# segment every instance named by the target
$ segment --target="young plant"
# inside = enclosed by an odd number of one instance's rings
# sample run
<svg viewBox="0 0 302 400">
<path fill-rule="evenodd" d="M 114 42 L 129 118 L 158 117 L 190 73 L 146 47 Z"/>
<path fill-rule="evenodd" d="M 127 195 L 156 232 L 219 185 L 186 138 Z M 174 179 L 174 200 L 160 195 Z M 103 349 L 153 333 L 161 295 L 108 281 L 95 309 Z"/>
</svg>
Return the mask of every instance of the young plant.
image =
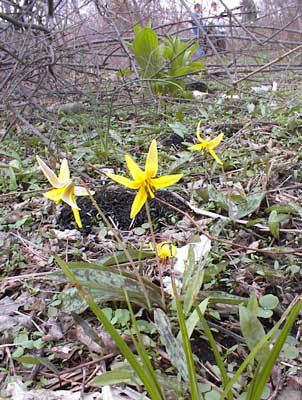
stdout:
<svg viewBox="0 0 302 400">
<path fill-rule="evenodd" d="M 192 57 L 198 48 L 198 44 L 183 42 L 178 37 L 172 37 L 166 38 L 160 43 L 157 35 L 149 23 L 145 28 L 137 24 L 134 29 L 135 37 L 133 43 L 127 43 L 134 55 L 137 63 L 140 68 L 140 74 L 142 78 L 151 80 L 150 83 L 151 90 L 155 93 L 159 92 L 172 95 L 181 89 L 184 90 L 185 86 L 184 77 L 189 74 L 205 68 L 203 61 L 192 61 Z"/>
</svg>

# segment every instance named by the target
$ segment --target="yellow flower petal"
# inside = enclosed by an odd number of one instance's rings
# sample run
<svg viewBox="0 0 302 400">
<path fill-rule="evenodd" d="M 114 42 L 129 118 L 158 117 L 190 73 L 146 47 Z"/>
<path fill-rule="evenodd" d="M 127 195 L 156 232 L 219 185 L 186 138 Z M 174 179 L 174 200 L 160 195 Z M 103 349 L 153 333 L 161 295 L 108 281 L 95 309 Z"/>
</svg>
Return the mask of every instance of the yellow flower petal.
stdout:
<svg viewBox="0 0 302 400">
<path fill-rule="evenodd" d="M 176 254 L 176 246 L 168 242 L 162 242 L 157 245 L 157 248 L 158 254 L 161 258 L 165 259 L 168 257 L 174 257 Z"/>
<path fill-rule="evenodd" d="M 136 195 L 131 208 L 130 217 L 131 219 L 135 217 L 138 214 L 142 207 L 145 203 L 147 199 L 147 193 L 144 187 L 141 187 L 137 194 Z"/>
<path fill-rule="evenodd" d="M 204 147 L 205 146 L 201 143 L 193 145 L 189 147 L 188 146 L 188 150 L 202 150 Z"/>
<path fill-rule="evenodd" d="M 44 161 L 37 156 L 36 157 L 36 158 L 41 169 L 45 176 L 48 180 L 51 185 L 56 188 L 61 188 L 66 184 L 64 183 L 59 181 L 56 175 L 44 162 Z"/>
<path fill-rule="evenodd" d="M 75 208 L 72 208 L 72 209 L 74 216 L 76 222 L 79 228 L 82 228 L 82 225 L 80 217 L 79 210 Z"/>
<path fill-rule="evenodd" d="M 62 196 L 62 200 L 66 203 L 72 208 L 78 209 L 78 206 L 77 206 L 74 194 L 74 184 L 72 183 L 65 187 Z"/>
<path fill-rule="evenodd" d="M 70 180 L 70 173 L 68 165 L 68 162 L 66 158 L 64 158 L 61 163 L 60 170 L 58 177 L 59 181 L 63 181 L 64 182 Z"/>
<path fill-rule="evenodd" d="M 135 182 L 130 180 L 130 179 L 117 175 L 109 173 L 106 173 L 106 174 L 108 177 L 116 182 L 125 186 L 132 189 L 137 189 L 139 188 L 139 184 Z"/>
<path fill-rule="evenodd" d="M 145 180 L 146 176 L 145 172 L 141 170 L 141 169 L 133 159 L 128 155 L 126 155 L 125 158 L 129 171 L 135 182 L 140 182 L 144 180 Z"/>
<path fill-rule="evenodd" d="M 217 147 L 220 143 L 223 138 L 223 133 L 222 133 L 217 136 L 217 137 L 213 139 L 208 142 L 209 146 L 209 148 L 213 149 Z"/>
<path fill-rule="evenodd" d="M 155 176 L 156 176 L 158 168 L 158 159 L 157 144 L 155 139 L 154 139 L 151 144 L 148 153 L 145 165 L 145 171 L 147 178 L 151 178 Z"/>
<path fill-rule="evenodd" d="M 223 163 L 219 158 L 214 151 L 214 149 L 213 151 L 210 147 L 209 152 L 216 161 L 218 164 L 223 165 Z"/>
<path fill-rule="evenodd" d="M 183 174 L 177 174 L 173 175 L 169 175 L 156 178 L 150 180 L 151 182 L 152 187 L 154 187 L 157 191 L 157 189 L 167 187 L 172 185 L 179 181 L 183 176 Z"/>
<path fill-rule="evenodd" d="M 64 190 L 64 188 L 59 188 L 61 189 L 54 189 L 43 194 L 43 196 L 50 200 L 51 200 L 58 204 L 62 199 L 62 195 Z"/>
<path fill-rule="evenodd" d="M 160 257 L 164 259 L 164 260 L 169 257 L 175 257 L 176 255 L 176 245 L 175 247 L 172 243 L 166 242 L 161 242 L 156 245 L 157 252 L 159 256 Z M 153 246 L 151 248 L 153 251 Z"/>
</svg>

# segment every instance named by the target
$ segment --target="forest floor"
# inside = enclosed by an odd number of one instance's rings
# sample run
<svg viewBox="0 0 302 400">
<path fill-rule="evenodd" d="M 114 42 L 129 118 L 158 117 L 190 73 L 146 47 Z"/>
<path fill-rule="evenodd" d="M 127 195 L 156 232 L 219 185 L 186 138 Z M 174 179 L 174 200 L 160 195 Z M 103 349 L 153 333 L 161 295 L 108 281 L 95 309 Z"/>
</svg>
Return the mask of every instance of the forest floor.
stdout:
<svg viewBox="0 0 302 400">
<path fill-rule="evenodd" d="M 114 233 L 118 233 L 123 244 L 130 252 L 138 272 L 158 288 L 148 307 L 139 288 L 125 285 L 151 361 L 166 383 L 165 390 L 172 399 L 188 398 L 179 385 L 179 371 L 162 342 L 153 311 L 161 307 L 171 322 L 171 329 L 176 337 L 178 329 L 175 309 L 169 289 L 165 288 L 165 308 L 161 302 L 161 278 L 158 264 L 150 247 L 152 239 L 145 209 L 132 221 L 129 212 L 136 192 L 116 184 L 106 176 L 107 172 L 129 177 L 124 154 L 129 154 L 143 169 L 152 138 L 157 140 L 159 170 L 157 176 L 182 173 L 183 177 L 177 184 L 156 192 L 154 200 L 149 201 L 156 242 L 168 242 L 180 249 L 207 239 L 211 248 L 203 262 L 203 277 L 195 303 L 210 299 L 205 315 L 231 376 L 250 353 L 239 320 L 239 304 L 245 304 L 254 292 L 258 300 L 257 316 L 265 332 L 269 331 L 302 292 L 301 280 L 302 274 L 302 115 L 301 76 L 290 72 L 286 77 L 272 76 L 262 91 L 263 80 L 243 85 L 239 92 L 229 92 L 215 82 L 210 84 L 212 91 L 198 99 L 162 101 L 161 106 L 143 108 L 138 105 L 122 108 L 110 116 L 94 108 L 80 114 L 60 114 L 56 122 L 53 144 L 58 151 L 50 152 L 34 134 L 18 125 L 0 145 L 0 322 L 0 382 L 6 389 L 8 376 L 20 378 L 25 386 L 19 386 L 40 398 L 55 399 L 55 392 L 62 389 L 68 393 L 82 393 L 85 399 L 101 399 L 101 388 L 92 381 L 102 372 L 128 366 L 114 342 L 62 272 L 57 259 L 62 260 L 73 268 L 82 284 L 95 298 L 108 318 L 126 342 L 131 343 L 131 317 L 120 286 L 114 287 L 120 276 L 109 271 L 134 271 Z M 298 400 L 302 389 L 301 321 L 297 320 L 287 338 L 268 384 L 264 398 Z M 91 190 L 97 204 L 113 226 L 107 226 L 89 197 L 77 198 L 83 227 L 78 230 L 69 205 L 55 205 L 41 195 L 50 187 L 35 160 L 38 154 L 57 174 L 62 157 L 67 157 L 72 177 Z M 201 327 L 197 324 L 190 338 L 205 400 L 218 399 L 222 381 L 211 349 Z M 189 151 L 188 147 L 197 142 L 196 129 L 200 120 L 202 138 L 213 138 L 223 132 L 223 140 L 214 150 L 224 164 L 218 165 L 208 152 Z M 113 398 L 142 398 L 140 386 L 126 382 L 115 385 Z M 234 398 L 243 400 L 252 372 L 246 369 L 234 390 Z M 51 122 L 32 122 L 46 138 L 54 129 Z M 170 275 L 177 257 L 162 265 L 164 282 Z M 18 380 L 11 383 L 10 393 L 16 393 Z M 88 263 L 106 268 L 89 270 Z M 270 90 L 274 79 L 278 82 L 277 91 Z M 47 388 L 47 395 L 36 391 Z M 86 268 L 90 274 L 80 273 Z"/>
</svg>

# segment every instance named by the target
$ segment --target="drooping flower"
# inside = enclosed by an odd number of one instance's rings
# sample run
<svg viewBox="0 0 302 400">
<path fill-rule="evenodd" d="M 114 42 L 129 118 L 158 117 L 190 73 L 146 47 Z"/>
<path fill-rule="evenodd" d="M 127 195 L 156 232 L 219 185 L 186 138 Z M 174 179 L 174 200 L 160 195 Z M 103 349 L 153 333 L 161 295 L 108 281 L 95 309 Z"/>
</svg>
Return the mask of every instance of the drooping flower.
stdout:
<svg viewBox="0 0 302 400">
<path fill-rule="evenodd" d="M 56 175 L 38 156 L 36 158 L 41 169 L 44 174 L 50 183 L 55 189 L 49 191 L 43 194 L 45 198 L 52 200 L 57 204 L 63 201 L 69 205 L 72 209 L 76 223 L 81 229 L 82 225 L 79 213 L 79 209 L 76 203 L 75 196 L 84 196 L 88 195 L 87 190 L 83 187 L 75 186 L 73 181 L 70 177 L 70 173 L 67 160 L 65 158 L 62 160 L 58 177 Z"/>
<path fill-rule="evenodd" d="M 201 121 L 199 121 L 196 132 L 196 135 L 200 143 L 197 144 L 189 147 L 188 150 L 201 150 L 201 154 L 205 150 L 207 150 L 212 156 L 216 161 L 217 163 L 222 165 L 223 163 L 219 158 L 215 152 L 214 150 L 220 143 L 223 138 L 223 133 L 219 134 L 218 136 L 211 140 L 205 140 L 201 138 L 200 133 L 200 127 Z"/>
<path fill-rule="evenodd" d="M 157 178 L 153 178 L 156 176 L 158 168 L 158 156 L 156 140 L 153 140 L 150 146 L 145 165 L 145 170 L 143 171 L 129 155 L 125 156 L 126 163 L 133 180 L 115 174 L 107 173 L 106 175 L 114 181 L 127 187 L 138 191 L 132 204 L 130 215 L 130 218 L 134 218 L 139 212 L 149 196 L 154 199 L 154 192 L 158 189 L 170 186 L 177 182 L 182 178 L 183 174 L 168 175 Z"/>
<path fill-rule="evenodd" d="M 176 246 L 168 242 L 162 242 L 156 245 L 156 247 L 158 256 L 165 262 L 168 257 L 175 257 L 176 255 L 177 250 Z M 150 247 L 153 252 L 154 250 L 152 243 L 150 243 Z"/>
</svg>

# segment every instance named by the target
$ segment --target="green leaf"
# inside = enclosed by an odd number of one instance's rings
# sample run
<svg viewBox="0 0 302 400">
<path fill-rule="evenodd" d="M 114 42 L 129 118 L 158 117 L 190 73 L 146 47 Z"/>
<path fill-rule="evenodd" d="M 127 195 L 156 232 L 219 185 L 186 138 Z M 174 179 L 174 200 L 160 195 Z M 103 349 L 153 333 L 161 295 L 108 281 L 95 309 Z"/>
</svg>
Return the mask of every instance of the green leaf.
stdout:
<svg viewBox="0 0 302 400">
<path fill-rule="evenodd" d="M 273 316 L 273 312 L 272 310 L 268 310 L 260 308 L 259 308 L 257 312 L 257 317 L 262 318 L 271 318 Z"/>
<path fill-rule="evenodd" d="M 251 351 L 261 339 L 265 336 L 265 332 L 263 327 L 261 323 L 257 317 L 258 307 L 257 298 L 254 292 L 249 299 L 247 307 L 240 305 L 239 307 L 240 327 L 243 335 L 248 346 Z M 267 345 L 263 347 L 261 352 L 256 355 L 257 361 L 264 361 L 268 357 L 269 353 L 269 349 Z"/>
<path fill-rule="evenodd" d="M 183 140 L 188 134 L 188 129 L 180 122 L 174 122 L 176 123 L 172 123 L 168 124 L 171 129 L 172 129 L 174 133 L 181 137 Z"/>
<path fill-rule="evenodd" d="M 127 384 L 132 383 L 138 384 L 138 378 L 134 376 L 134 373 L 128 369 L 119 369 L 117 370 L 116 370 L 105 372 L 93 379 L 92 384 L 92 385 L 100 387 L 108 385 L 120 384 L 123 383 Z"/>
<path fill-rule="evenodd" d="M 163 60 L 160 53 L 160 49 L 158 43 L 158 39 L 156 33 L 150 28 L 144 28 L 136 32 L 135 38 L 131 47 L 135 57 L 136 61 L 142 70 L 142 76 L 145 78 L 150 77 L 159 70 L 163 62 Z"/>
<path fill-rule="evenodd" d="M 172 332 L 172 328 L 169 320 L 166 314 L 160 309 L 155 309 L 154 314 L 154 321 L 157 328 L 160 334 L 161 340 L 164 345 L 169 356 L 170 361 L 179 372 L 184 380 L 188 383 L 188 372 L 185 355 L 182 347 L 180 342 L 175 338 Z"/>
<path fill-rule="evenodd" d="M 74 271 L 74 275 L 81 284 L 91 295 L 98 303 L 105 303 L 109 301 L 124 301 L 125 297 L 124 290 L 127 290 L 130 300 L 134 303 L 144 307 L 148 307 L 145 294 L 141 285 L 134 273 L 122 271 L 117 268 L 101 265 L 82 262 L 71 262 L 66 265 Z M 161 295 L 160 288 L 152 283 L 149 279 L 142 277 L 142 282 L 152 304 L 156 305 L 161 304 Z M 65 280 L 64 276 L 55 272 L 52 277 L 57 280 Z M 66 264 L 56 256 L 56 260 L 61 267 Z M 66 307 L 66 298 L 62 297 L 62 308 Z M 78 304 L 82 311 L 83 303 L 79 299 Z M 72 307 L 72 301 L 67 299 L 67 304 Z M 77 311 L 74 307 L 73 311 Z"/>
<path fill-rule="evenodd" d="M 129 310 L 125 309 L 117 309 L 114 313 L 114 317 L 112 321 L 110 322 L 114 323 L 112 324 L 117 323 L 122 326 L 126 326 L 130 320 L 130 315 Z"/>
<path fill-rule="evenodd" d="M 268 226 L 271 233 L 274 237 L 274 238 L 279 239 L 280 227 L 280 225 L 277 211 L 275 210 L 274 210 L 270 213 L 268 221 Z"/>
<path fill-rule="evenodd" d="M 140 364 L 137 360 L 135 356 L 127 344 L 121 337 L 117 330 L 113 326 L 102 311 L 95 302 L 88 292 L 82 287 L 80 283 L 72 272 L 69 268 L 68 264 L 56 257 L 57 261 L 72 284 L 76 286 L 89 305 L 91 309 L 103 325 L 106 330 L 111 336 L 114 341 L 124 356 L 128 361 L 144 385 L 149 394 L 152 399 L 164 400 L 162 393 L 157 381 L 154 378 L 153 374 L 150 374 L 149 370 L 142 368 Z M 126 297 L 128 304 L 130 304 L 125 293 L 124 297 Z"/>
<path fill-rule="evenodd" d="M 199 317 L 197 312 L 196 309 L 195 309 L 187 319 L 186 322 L 186 326 L 188 334 L 189 339 L 190 338 L 196 326 L 199 321 Z M 210 298 L 206 298 L 196 307 L 198 307 L 201 314 L 204 315 L 205 312 L 208 305 L 209 299 Z M 181 337 L 181 332 L 179 332 L 177 338 L 179 341 Z"/>
<path fill-rule="evenodd" d="M 38 356 L 23 356 L 18 358 L 17 357 L 17 361 L 21 363 L 28 364 L 36 365 L 41 364 L 46 367 L 57 375 L 59 375 L 59 372 L 53 363 L 48 360 L 47 358 Z"/>
<path fill-rule="evenodd" d="M 120 264 L 125 263 L 130 261 L 124 251 L 117 251 L 112 255 L 108 256 L 104 256 L 98 259 L 97 262 L 99 264 L 103 264 L 104 266 L 108 266 L 115 265 L 118 263 Z M 144 251 L 130 248 L 127 249 L 127 250 L 131 257 L 133 261 L 146 259 L 150 258 L 154 258 L 154 254 L 149 251 L 149 252 Z"/>
<path fill-rule="evenodd" d="M 9 183 L 9 187 L 10 191 L 16 191 L 18 186 L 17 183 L 16 175 L 13 168 L 10 165 L 9 167 L 9 179 L 10 179 Z"/>
<path fill-rule="evenodd" d="M 230 218 L 235 219 L 240 219 L 252 213 L 257 210 L 261 203 L 265 195 L 265 191 L 260 193 L 253 194 L 249 196 L 248 196 L 240 202 L 239 203 L 232 201 L 229 202 L 229 214 Z"/>
<path fill-rule="evenodd" d="M 183 261 L 185 261 L 185 268 L 183 276 L 183 282 L 182 293 L 184 293 L 184 311 L 185 316 L 187 316 L 193 304 L 196 300 L 202 286 L 204 278 L 204 267 L 207 261 L 208 254 L 211 248 L 211 243 L 209 239 L 204 235 L 202 235 L 199 242 L 189 244 L 189 250 L 187 254 L 187 259 Z M 179 250 L 176 256 L 180 257 Z M 179 264 L 179 258 L 177 262 Z"/>
<path fill-rule="evenodd" d="M 145 229 L 141 227 L 137 227 L 134 229 L 134 233 L 139 236 L 144 235 L 145 233 Z"/>
<path fill-rule="evenodd" d="M 260 296 L 259 303 L 262 308 L 271 310 L 275 308 L 276 308 L 279 303 L 279 299 L 275 296 L 271 294 L 266 295 L 261 297 Z"/>
<path fill-rule="evenodd" d="M 290 312 L 286 322 L 272 348 L 269 353 L 269 356 L 265 363 L 260 366 L 257 370 L 257 372 L 254 376 L 249 388 L 247 400 L 260 400 L 268 379 L 271 374 L 273 368 L 282 349 L 288 335 L 301 309 L 302 300 L 300 296 L 294 304 L 289 308 Z"/>
<path fill-rule="evenodd" d="M 263 347 L 271 342 L 274 336 L 278 331 L 282 323 L 287 319 L 287 321 L 278 338 L 283 335 L 281 339 L 285 341 L 288 334 L 301 308 L 302 300 L 300 296 L 297 300 L 294 300 L 284 313 L 281 318 L 265 336 L 261 339 L 239 367 L 231 379 L 226 387 L 222 396 L 225 396 L 229 392 L 240 377 L 249 364 L 252 363 L 256 355 Z M 263 371 L 270 374 L 272 369 L 274 365 L 274 361 L 269 359 L 272 357 L 275 358 L 275 361 L 278 355 L 282 348 L 282 341 L 280 341 L 274 352 L 270 351 L 270 357 L 264 365 Z M 261 373 L 259 378 L 259 374 L 255 380 L 257 384 L 261 383 L 259 379 L 262 379 Z M 249 400 L 257 400 L 256 398 L 250 397 Z M 262 388 L 264 387 L 262 382 Z M 277 341 L 274 346 L 275 347 Z M 264 380 L 266 381 L 266 377 Z"/>
</svg>

